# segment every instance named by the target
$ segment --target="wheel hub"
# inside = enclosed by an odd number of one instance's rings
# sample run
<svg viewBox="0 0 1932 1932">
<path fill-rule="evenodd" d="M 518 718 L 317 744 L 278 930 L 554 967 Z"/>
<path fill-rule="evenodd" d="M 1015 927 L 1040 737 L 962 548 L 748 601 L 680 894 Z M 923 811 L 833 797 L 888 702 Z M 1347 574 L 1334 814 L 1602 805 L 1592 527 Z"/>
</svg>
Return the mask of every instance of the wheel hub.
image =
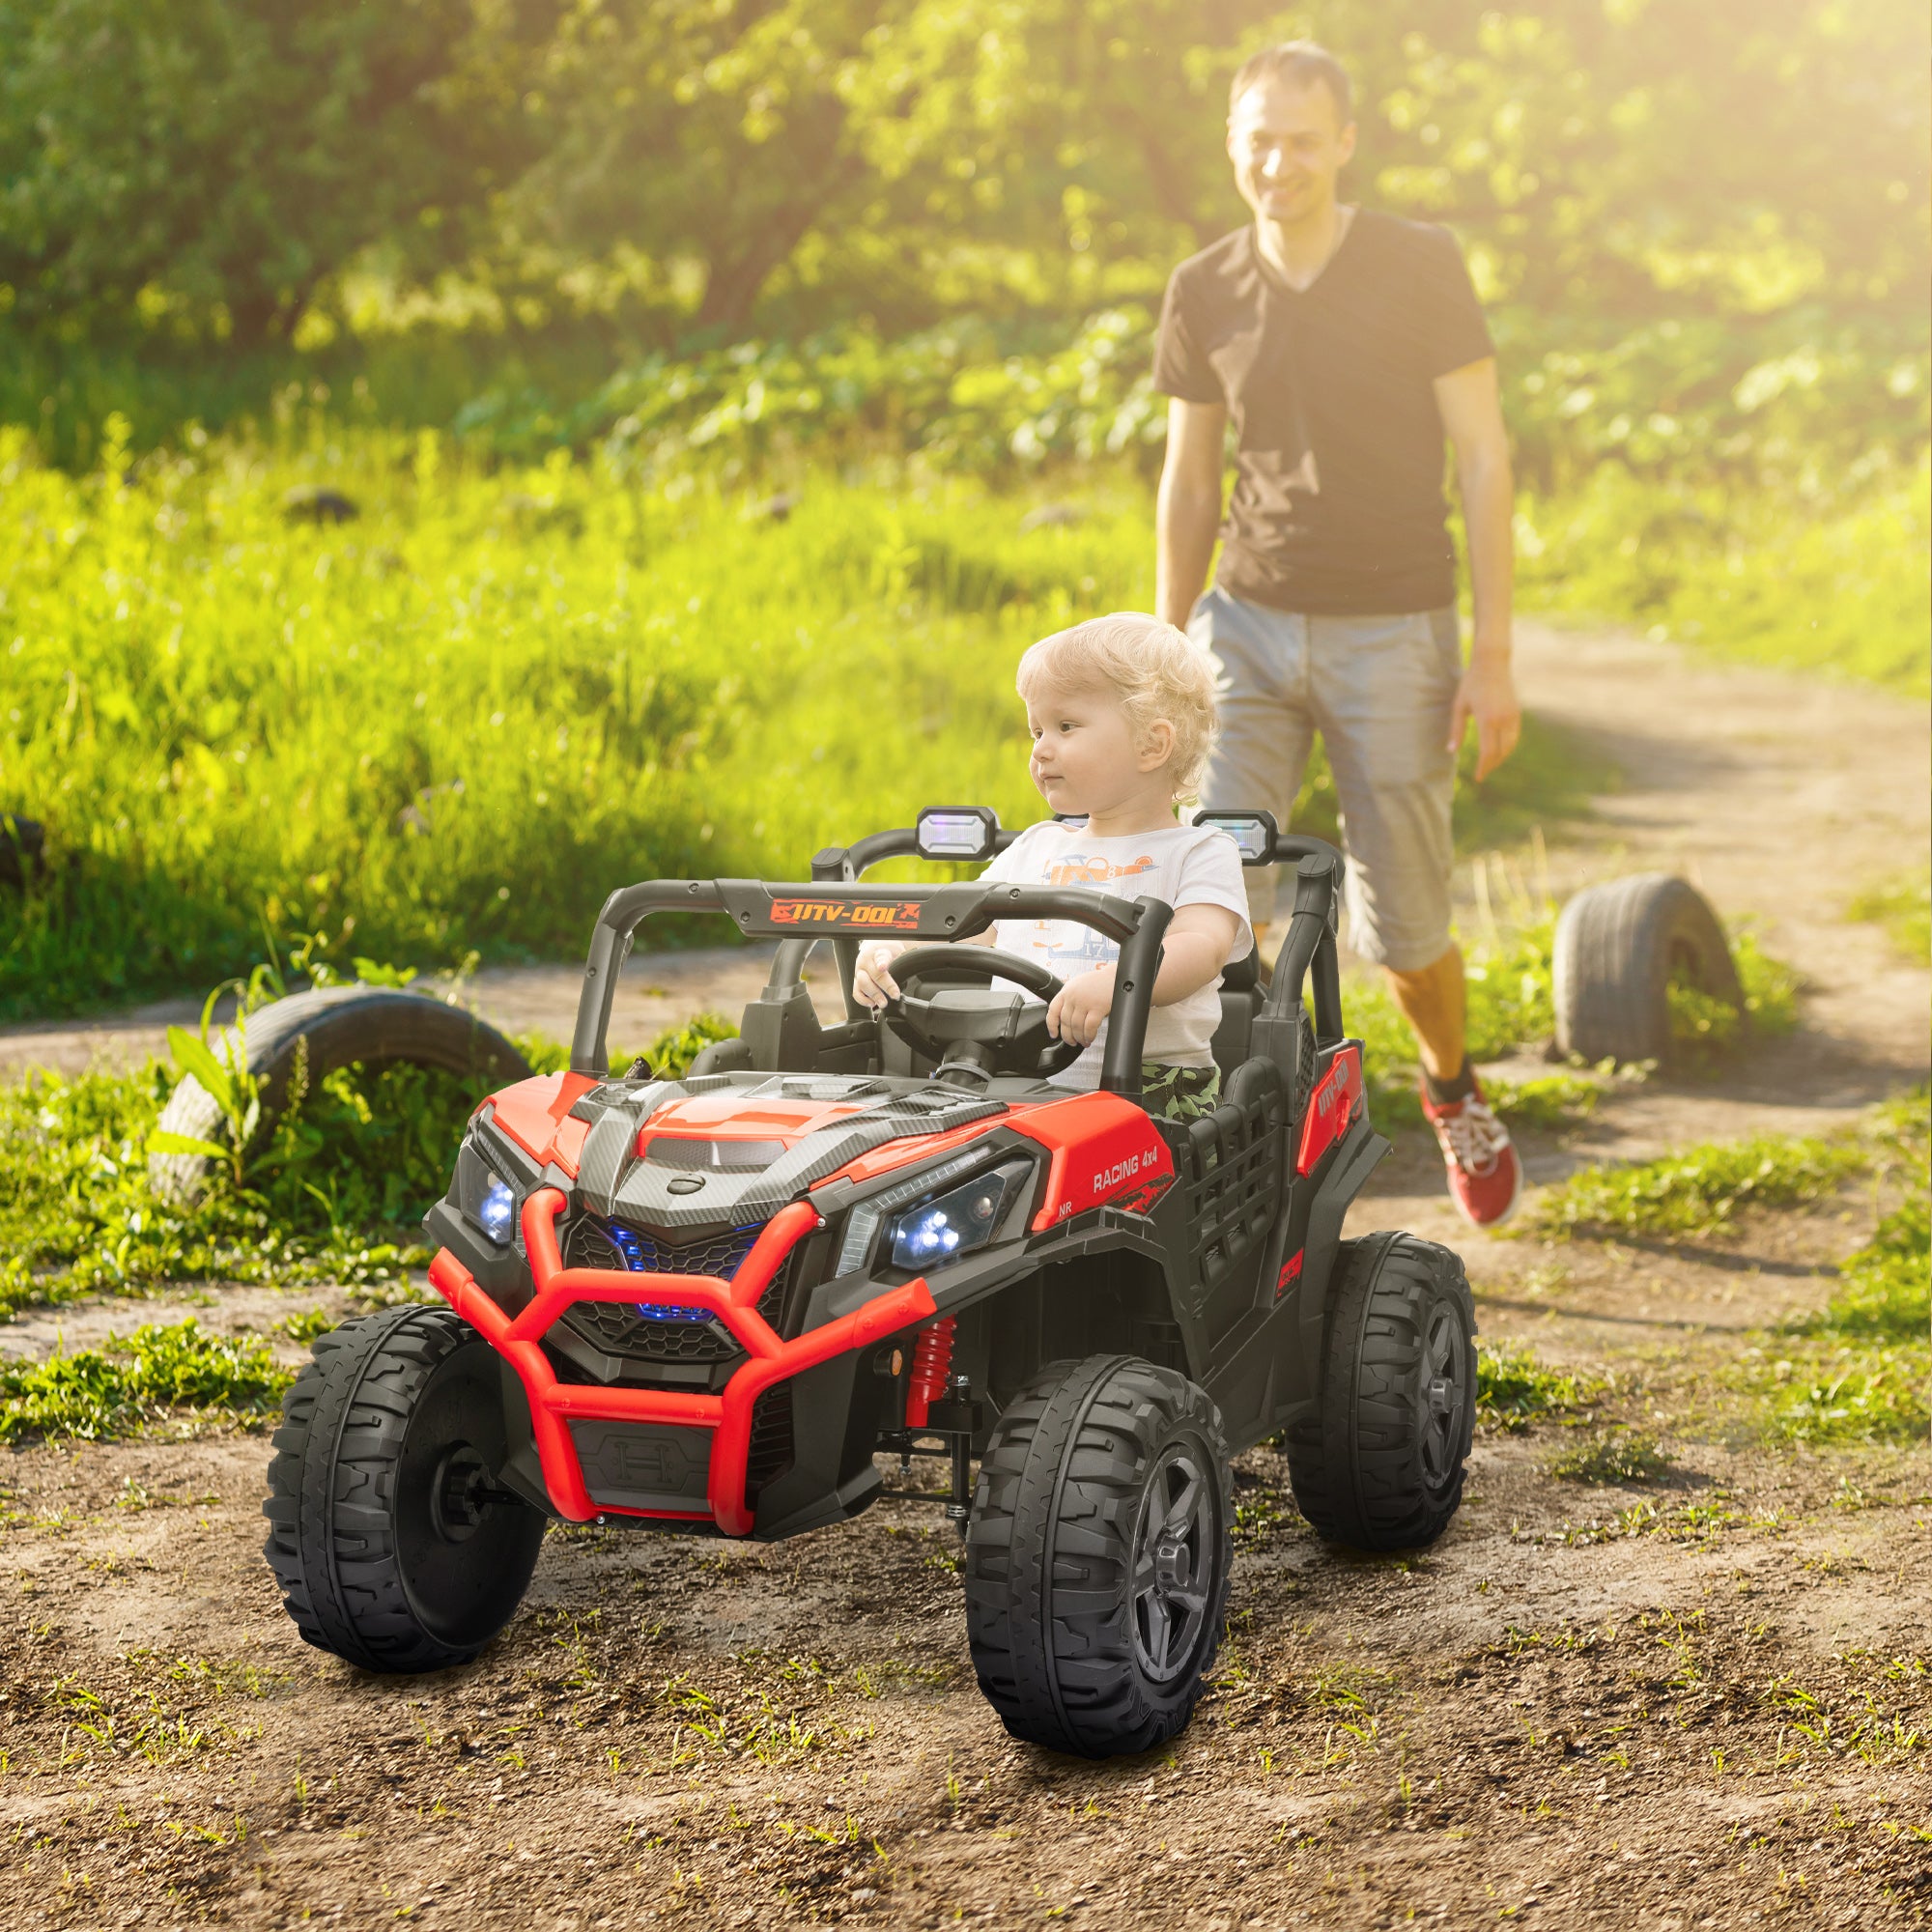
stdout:
<svg viewBox="0 0 1932 1932">
<path fill-rule="evenodd" d="M 433 1479 L 431 1490 L 431 1516 L 435 1532 L 446 1543 L 461 1543 L 470 1537 L 489 1516 L 492 1504 L 490 1472 L 481 1456 L 468 1444 L 459 1444 L 444 1455 Z"/>
<path fill-rule="evenodd" d="M 1465 1394 L 1458 1379 L 1463 1353 L 1461 1332 L 1450 1306 L 1438 1304 L 1427 1325 L 1419 1404 L 1421 1428 L 1421 1457 L 1425 1478 L 1432 1489 L 1440 1490 L 1452 1481 L 1462 1449 Z"/>
<path fill-rule="evenodd" d="M 1208 1594 L 1204 1581 L 1211 1573 L 1218 1535 L 1214 1486 L 1204 1463 L 1187 1444 L 1172 1444 L 1157 1460 L 1143 1495 L 1133 1548 L 1132 1607 L 1135 1650 L 1140 1668 L 1157 1682 L 1170 1682 L 1191 1667 L 1208 1623 Z"/>
<path fill-rule="evenodd" d="M 1170 1594 L 1187 1589 L 1191 1583 L 1193 1567 L 1191 1553 L 1186 1544 L 1177 1539 L 1163 1537 L 1156 1549 L 1155 1570 L 1157 1587 Z"/>
</svg>

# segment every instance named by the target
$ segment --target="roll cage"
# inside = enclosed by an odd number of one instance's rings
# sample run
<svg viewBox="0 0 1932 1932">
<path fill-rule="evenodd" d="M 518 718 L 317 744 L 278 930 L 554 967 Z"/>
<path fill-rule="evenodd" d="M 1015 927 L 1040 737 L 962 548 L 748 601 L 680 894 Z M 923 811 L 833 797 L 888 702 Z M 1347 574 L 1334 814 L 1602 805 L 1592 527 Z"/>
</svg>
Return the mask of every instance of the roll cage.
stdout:
<svg viewBox="0 0 1932 1932">
<path fill-rule="evenodd" d="M 571 1070 L 602 1080 L 609 1073 L 608 1032 L 617 978 L 639 924 L 654 913 L 703 911 L 729 917 L 744 937 L 780 940 L 766 986 L 747 1017 L 747 1037 L 778 1069 L 807 1071 L 867 1051 L 874 1037 L 873 1023 L 852 992 L 859 948 L 867 937 L 930 942 L 968 939 L 1006 918 L 1059 919 L 1084 924 L 1121 946 L 1115 1004 L 1103 1057 L 1099 1090 L 1136 1098 L 1151 996 L 1172 907 L 1150 896 L 1130 900 L 1085 889 L 976 882 L 937 885 L 866 886 L 863 874 L 887 859 L 922 857 L 919 827 L 890 829 L 815 854 L 809 886 L 738 879 L 644 881 L 611 894 L 595 925 L 573 1038 Z M 1291 1070 L 1297 1052 L 1297 1010 L 1308 994 L 1318 1051 L 1345 1039 L 1336 936 L 1343 860 L 1335 846 L 1310 836 L 1282 833 L 1265 810 L 1199 813 L 1196 823 L 1219 826 L 1235 837 L 1246 867 L 1293 863 L 1295 894 L 1290 923 L 1252 1031 L 1252 1049 Z M 833 1028 L 821 1028 L 804 984 L 804 966 L 814 946 L 830 941 L 847 1018 Z M 1020 835 L 995 825 L 989 850 L 1005 851 Z"/>
</svg>

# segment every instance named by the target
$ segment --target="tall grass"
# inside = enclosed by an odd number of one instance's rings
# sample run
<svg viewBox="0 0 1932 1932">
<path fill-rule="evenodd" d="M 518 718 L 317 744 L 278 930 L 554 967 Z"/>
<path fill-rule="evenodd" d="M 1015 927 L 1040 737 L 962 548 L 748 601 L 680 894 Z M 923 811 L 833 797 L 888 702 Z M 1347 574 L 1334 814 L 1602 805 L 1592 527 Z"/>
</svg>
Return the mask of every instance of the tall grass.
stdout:
<svg viewBox="0 0 1932 1932">
<path fill-rule="evenodd" d="M 48 1010 L 154 986 L 203 983 L 248 963 L 264 922 L 379 956 L 430 961 L 483 951 L 574 954 L 610 889 L 652 874 L 797 873 L 816 846 L 895 821 L 926 797 L 982 798 L 1020 819 L 1034 814 L 1010 670 L 1025 642 L 1075 615 L 1146 597 L 1147 557 L 1137 504 L 1097 504 L 1084 523 L 1021 532 L 1012 504 L 967 486 L 889 491 L 814 478 L 786 521 L 754 517 L 715 482 L 635 488 L 563 462 L 487 477 L 452 463 L 439 440 L 373 433 L 268 459 L 239 448 L 143 463 L 128 482 L 117 460 L 85 481 L 32 466 L 14 436 L 0 463 L 0 808 L 45 821 L 52 873 L 45 889 L 0 909 L 0 1009 Z M 340 527 L 290 523 L 278 507 L 285 488 L 320 477 L 363 511 Z"/>
<path fill-rule="evenodd" d="M 1524 606 L 1635 623 L 1726 659 L 1851 676 L 1922 696 L 1932 688 L 1932 588 L 1923 566 L 1932 521 L 1932 463 L 1921 456 L 1915 471 L 1899 472 L 1847 498 L 1805 500 L 1778 492 L 1663 486 L 1606 463 L 1574 496 L 1523 505 L 1518 521 L 1519 586 Z"/>
<path fill-rule="evenodd" d="M 327 1280 L 381 1297 L 401 1291 L 409 1268 L 428 1262 L 418 1226 L 429 1206 L 443 1195 L 467 1123 L 488 1084 L 408 1065 L 336 1068 L 241 1150 L 236 1172 L 217 1166 L 193 1200 L 156 1193 L 150 1179 L 151 1137 L 180 1070 L 152 1060 L 136 1069 L 96 1068 L 72 1078 L 38 1072 L 0 1086 L 0 1321 L 30 1302 L 64 1302 L 92 1293 L 143 1293 L 165 1282 Z M 645 1044 L 640 1053 L 660 1077 L 675 1077 L 708 1042 L 734 1030 L 715 1014 L 702 1014 Z M 567 1064 L 567 1048 L 527 1035 L 517 1042 L 534 1068 L 549 1073 Z"/>
<path fill-rule="evenodd" d="M 949 798 L 992 803 L 1011 824 L 1037 817 L 1011 671 L 1026 643 L 1084 614 L 1148 604 L 1152 555 L 1148 500 L 1137 484 L 1089 484 L 1064 517 L 1025 526 L 1031 503 L 969 479 L 802 471 L 779 501 L 689 472 L 655 482 L 607 462 L 483 470 L 432 432 L 353 431 L 310 414 L 270 445 L 213 444 L 128 461 L 123 425 L 90 477 L 41 468 L 16 431 L 0 434 L 0 809 L 45 822 L 49 873 L 24 896 L 0 895 L 0 1015 L 55 1011 L 213 982 L 263 956 L 265 935 L 327 934 L 317 955 L 450 964 L 466 955 L 573 956 L 611 888 L 649 875 L 800 875 L 810 854 Z M 1605 775 L 1547 725 L 1494 781 L 1458 801 L 1460 837 L 1487 843 L 1580 808 Z M 360 514 L 327 526 L 289 514 L 288 493 L 320 484 L 348 497 Z M 1296 822 L 1333 833 L 1333 787 L 1318 758 Z"/>
</svg>

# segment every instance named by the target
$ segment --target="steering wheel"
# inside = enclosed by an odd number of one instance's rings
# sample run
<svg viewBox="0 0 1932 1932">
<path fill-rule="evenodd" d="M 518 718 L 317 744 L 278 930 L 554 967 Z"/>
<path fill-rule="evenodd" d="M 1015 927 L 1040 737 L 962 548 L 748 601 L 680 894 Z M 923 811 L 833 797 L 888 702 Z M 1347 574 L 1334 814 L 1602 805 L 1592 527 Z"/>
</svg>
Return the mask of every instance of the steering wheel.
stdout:
<svg viewBox="0 0 1932 1932">
<path fill-rule="evenodd" d="M 950 943 L 913 947 L 892 960 L 890 970 L 903 990 L 878 1010 L 878 1020 L 915 1049 L 942 1065 L 973 1066 L 985 1075 L 1004 1072 L 1043 1079 L 1071 1065 L 1084 1050 L 1080 1042 L 1053 1038 L 1046 1030 L 1046 1008 L 1064 983 L 1036 959 L 979 945 Z M 1009 980 L 1037 997 L 1038 1004 L 991 988 L 994 979 Z M 981 991 L 948 990 L 949 986 L 977 985 Z"/>
</svg>

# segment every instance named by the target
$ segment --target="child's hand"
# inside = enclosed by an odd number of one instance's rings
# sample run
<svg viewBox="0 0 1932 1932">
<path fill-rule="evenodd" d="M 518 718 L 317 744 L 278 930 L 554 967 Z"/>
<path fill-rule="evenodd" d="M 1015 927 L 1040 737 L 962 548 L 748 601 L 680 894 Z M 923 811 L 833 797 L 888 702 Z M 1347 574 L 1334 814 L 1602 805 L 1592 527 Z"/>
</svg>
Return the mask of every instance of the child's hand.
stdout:
<svg viewBox="0 0 1932 1932">
<path fill-rule="evenodd" d="M 1111 964 L 1089 971 L 1066 982 L 1048 1006 L 1046 1022 L 1049 1035 L 1086 1046 L 1092 1044 L 1110 1012 L 1114 997 L 1116 966 Z"/>
<path fill-rule="evenodd" d="M 889 971 L 889 962 L 904 950 L 901 945 L 890 942 L 874 942 L 862 948 L 855 968 L 853 986 L 854 996 L 863 1005 L 875 1009 L 883 1007 L 889 998 L 898 998 L 900 989 Z"/>
</svg>

